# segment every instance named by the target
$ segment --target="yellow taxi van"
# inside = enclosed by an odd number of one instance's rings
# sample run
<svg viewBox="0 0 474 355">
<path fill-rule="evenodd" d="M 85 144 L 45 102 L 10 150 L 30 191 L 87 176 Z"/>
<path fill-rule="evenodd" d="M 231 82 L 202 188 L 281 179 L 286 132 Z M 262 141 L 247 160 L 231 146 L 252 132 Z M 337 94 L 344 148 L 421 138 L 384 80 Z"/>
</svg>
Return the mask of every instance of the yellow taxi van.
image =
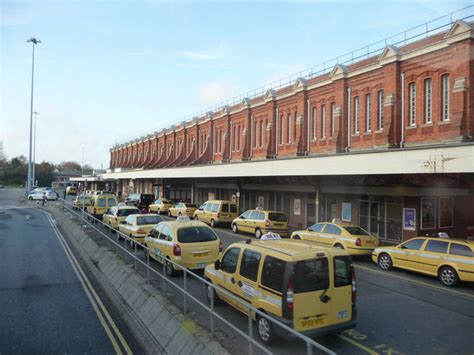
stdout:
<svg viewBox="0 0 474 355">
<path fill-rule="evenodd" d="M 245 232 L 250 233 L 255 235 L 255 238 L 260 239 L 263 234 L 270 232 L 278 233 L 282 237 L 286 237 L 288 234 L 288 220 L 285 214 L 281 212 L 259 209 L 248 210 L 243 213 L 232 221 L 231 227 L 234 233 Z"/>
<path fill-rule="evenodd" d="M 145 255 L 165 264 L 165 271 L 168 276 L 174 276 L 177 270 L 170 260 L 185 268 L 192 269 L 204 269 L 207 265 L 215 262 L 218 258 L 222 250 L 222 245 L 220 240 L 214 231 L 204 223 L 199 221 L 192 221 L 186 216 L 180 216 L 177 221 L 171 221 L 161 222 L 152 229 L 144 241 L 144 249 Z"/>
<path fill-rule="evenodd" d="M 76 186 L 67 186 L 66 189 L 66 195 L 75 195 L 77 194 L 77 190 Z"/>
<path fill-rule="evenodd" d="M 449 287 L 453 287 L 460 281 L 474 282 L 474 240 L 448 239 L 436 237 L 416 237 L 392 247 L 386 246 L 375 249 L 372 254 L 372 261 L 378 264 L 382 270 L 387 271 L 395 267 L 428 275 L 438 277 L 442 284 Z"/>
<path fill-rule="evenodd" d="M 98 195 L 90 195 L 90 204 L 86 207 L 86 211 L 94 217 L 102 220 L 102 215 L 106 213 L 109 208 L 119 205 L 116 196 L 113 194 L 102 194 Z"/>
<path fill-rule="evenodd" d="M 208 200 L 195 211 L 193 216 L 195 220 L 199 220 L 204 222 L 208 224 L 213 227 L 220 223 L 230 223 L 238 216 L 237 206 L 234 202 L 226 200 Z"/>
<path fill-rule="evenodd" d="M 230 297 L 217 288 L 208 285 L 206 295 L 209 303 L 212 297 L 217 303 L 224 301 L 243 313 L 248 314 L 248 307 L 235 299 L 241 299 L 249 303 L 254 307 L 297 331 L 309 336 L 342 331 L 354 327 L 356 323 L 356 312 L 355 303 L 356 295 L 355 274 L 351 259 L 346 251 L 310 242 L 294 240 L 250 240 L 246 242 L 234 243 L 228 247 L 219 260 L 205 268 L 205 276 L 211 283 L 224 289 L 237 298 Z M 274 324 L 266 318 L 258 316 L 254 311 L 252 315 L 257 323 L 258 334 L 263 343 L 270 345 L 277 337 L 292 338 L 291 334 Z"/>
<path fill-rule="evenodd" d="M 351 255 L 370 255 L 375 248 L 379 246 L 380 242 L 378 237 L 370 233 L 359 226 L 350 223 L 342 222 L 338 219 L 333 219 L 332 222 L 324 222 L 315 224 L 305 230 L 294 231 L 291 235 L 291 239 L 297 239 L 313 241 L 333 246 L 337 248 L 344 249 Z"/>
</svg>

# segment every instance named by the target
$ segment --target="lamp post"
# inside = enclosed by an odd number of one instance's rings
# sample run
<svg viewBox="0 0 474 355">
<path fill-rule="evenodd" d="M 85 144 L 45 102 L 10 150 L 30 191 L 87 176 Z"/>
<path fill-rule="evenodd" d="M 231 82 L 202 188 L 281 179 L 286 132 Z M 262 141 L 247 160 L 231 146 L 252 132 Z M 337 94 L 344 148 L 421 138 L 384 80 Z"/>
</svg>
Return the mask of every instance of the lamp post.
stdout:
<svg viewBox="0 0 474 355">
<path fill-rule="evenodd" d="M 34 116 L 34 127 L 33 132 L 34 130 L 33 137 L 33 151 L 32 170 L 32 178 L 33 184 L 34 186 L 36 182 L 35 173 L 35 166 L 36 162 L 35 158 L 36 146 L 36 124 L 38 112 L 33 112 Z"/>
<path fill-rule="evenodd" d="M 29 147 L 29 154 L 28 167 L 27 188 L 27 193 L 31 192 L 32 184 L 32 132 L 33 110 L 33 99 L 34 77 L 34 59 L 35 45 L 42 42 L 40 40 L 32 37 L 26 41 L 29 43 L 32 43 L 32 67 L 31 86 L 31 90 L 30 113 L 30 124 Z"/>
</svg>

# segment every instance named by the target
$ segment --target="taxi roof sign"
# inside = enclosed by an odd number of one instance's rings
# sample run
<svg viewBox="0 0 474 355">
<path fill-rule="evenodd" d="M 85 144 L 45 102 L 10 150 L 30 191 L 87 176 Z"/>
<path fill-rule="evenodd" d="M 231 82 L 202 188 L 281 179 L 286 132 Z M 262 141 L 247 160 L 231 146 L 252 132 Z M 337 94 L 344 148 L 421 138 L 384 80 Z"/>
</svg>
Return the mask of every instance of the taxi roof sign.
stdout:
<svg viewBox="0 0 474 355">
<path fill-rule="evenodd" d="M 269 232 L 265 234 L 264 233 L 261 237 L 261 240 L 280 240 L 281 238 L 279 234 L 273 232 Z"/>
<path fill-rule="evenodd" d="M 190 221 L 190 217 L 186 215 L 181 215 L 177 217 L 176 221 L 181 222 Z"/>
</svg>

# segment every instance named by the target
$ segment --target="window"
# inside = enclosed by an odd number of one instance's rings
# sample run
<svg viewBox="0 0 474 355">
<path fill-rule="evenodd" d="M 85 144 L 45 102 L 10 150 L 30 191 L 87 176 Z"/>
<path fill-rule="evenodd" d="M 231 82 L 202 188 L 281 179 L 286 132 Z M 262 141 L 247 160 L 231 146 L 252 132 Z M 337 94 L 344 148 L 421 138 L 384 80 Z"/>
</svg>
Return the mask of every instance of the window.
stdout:
<svg viewBox="0 0 474 355">
<path fill-rule="evenodd" d="M 317 109 L 315 108 L 313 108 L 313 139 L 316 140 L 317 138 Z"/>
<path fill-rule="evenodd" d="M 187 228 L 182 228 L 178 230 L 177 236 L 180 243 L 193 243 L 213 241 L 217 240 L 217 236 L 213 230 L 207 227 L 189 227 Z"/>
<path fill-rule="evenodd" d="M 352 285 L 352 267 L 351 262 L 348 256 L 338 256 L 334 258 L 334 283 L 335 287 L 340 287 L 345 286 Z"/>
<path fill-rule="evenodd" d="M 218 212 L 219 208 L 219 204 L 217 203 L 215 203 L 211 205 L 210 212 Z"/>
<path fill-rule="evenodd" d="M 330 224 L 326 224 L 326 227 L 324 229 L 324 233 L 332 234 L 336 235 L 340 235 L 341 233 L 341 229 L 338 227 L 334 225 Z"/>
<path fill-rule="evenodd" d="M 371 132 L 372 126 L 371 116 L 372 116 L 371 100 L 371 96 L 372 95 L 368 94 L 366 96 L 366 132 Z"/>
<path fill-rule="evenodd" d="M 472 250 L 466 245 L 459 244 L 455 243 L 452 243 L 451 246 L 450 250 L 450 254 L 455 255 L 467 257 L 474 257 L 474 254 Z"/>
<path fill-rule="evenodd" d="M 259 265 L 261 257 L 261 254 L 257 252 L 249 250 L 245 250 L 242 259 L 240 269 L 240 275 L 256 282 L 258 273 Z"/>
<path fill-rule="evenodd" d="M 260 121 L 260 147 L 263 147 L 264 141 L 264 121 L 262 121 L 264 120 Z"/>
<path fill-rule="evenodd" d="M 286 266 L 286 262 L 276 258 L 270 256 L 266 256 L 263 266 L 261 278 L 261 285 L 279 292 L 283 292 L 283 279 L 285 271 Z"/>
<path fill-rule="evenodd" d="M 230 248 L 225 254 L 222 259 L 221 266 L 221 270 L 227 273 L 235 273 L 238 261 L 238 258 L 240 253 L 240 249 L 238 248 Z"/>
<path fill-rule="evenodd" d="M 284 118 L 283 114 L 280 118 L 280 144 L 283 144 L 284 142 Z"/>
<path fill-rule="evenodd" d="M 319 258 L 321 259 L 316 259 L 300 261 L 295 263 L 294 270 L 295 293 L 303 293 L 327 289 L 329 286 L 329 279 L 328 262 L 327 258 Z"/>
<path fill-rule="evenodd" d="M 253 146 L 255 149 L 258 145 L 258 140 L 257 142 L 258 136 L 258 123 L 255 119 L 254 123 L 254 127 L 253 142 Z"/>
<path fill-rule="evenodd" d="M 352 235 L 361 235 L 365 236 L 370 235 L 369 233 L 360 227 L 358 226 L 344 226 L 343 228 L 347 231 Z"/>
<path fill-rule="evenodd" d="M 287 220 L 287 219 L 286 215 L 282 213 L 278 213 L 270 212 L 269 215 L 269 219 L 270 221 L 279 222 L 286 222 Z"/>
<path fill-rule="evenodd" d="M 248 210 L 250 211 L 245 211 L 240 217 L 240 218 L 245 219 L 249 219 L 250 216 L 252 211 Z"/>
<path fill-rule="evenodd" d="M 379 91 L 378 94 L 378 129 L 381 130 L 384 128 L 384 93 L 383 91 Z"/>
<path fill-rule="evenodd" d="M 444 75 L 442 76 L 441 85 L 441 103 L 442 117 L 442 121 L 448 121 L 449 119 L 449 92 L 450 88 L 449 79 L 449 75 Z"/>
<path fill-rule="evenodd" d="M 233 204 L 230 204 L 230 213 L 235 213 L 236 215 L 237 211 L 237 205 Z"/>
<path fill-rule="evenodd" d="M 241 145 L 241 128 L 239 124 L 237 131 L 237 151 L 240 151 Z"/>
<path fill-rule="evenodd" d="M 107 200 L 108 206 L 113 206 L 117 205 L 116 200 L 113 198 L 108 198 Z"/>
<path fill-rule="evenodd" d="M 265 219 L 265 215 L 264 212 L 258 212 L 256 219 L 259 220 L 263 220 Z"/>
<path fill-rule="evenodd" d="M 106 199 L 104 198 L 99 198 L 97 202 L 97 206 L 100 207 L 106 207 Z"/>
<path fill-rule="evenodd" d="M 358 97 L 354 97 L 354 133 L 356 133 L 356 134 L 360 132 L 360 106 L 359 97 L 357 96 Z"/>
<path fill-rule="evenodd" d="M 292 124 L 292 118 L 291 113 L 288 114 L 287 123 L 287 143 L 291 143 L 292 129 L 293 129 Z"/>
<path fill-rule="evenodd" d="M 449 244 L 448 242 L 433 240 L 429 240 L 424 250 L 430 252 L 443 253 L 447 253 L 448 245 Z"/>
<path fill-rule="evenodd" d="M 258 212 L 256 211 L 252 211 L 248 219 L 256 220 L 258 215 Z"/>
<path fill-rule="evenodd" d="M 159 238 L 160 240 L 171 241 L 172 241 L 172 234 L 171 230 L 168 226 L 164 225 L 161 231 Z"/>
<path fill-rule="evenodd" d="M 402 244 L 401 248 L 404 249 L 416 250 L 420 250 L 421 247 L 424 242 L 424 239 L 415 239 Z"/>
<path fill-rule="evenodd" d="M 322 126 L 321 137 L 324 138 L 326 137 L 326 106 L 324 105 L 322 105 L 321 110 L 321 122 Z"/>
<path fill-rule="evenodd" d="M 221 208 L 221 212 L 224 213 L 228 213 L 229 211 L 229 204 L 225 203 L 223 203 Z"/>
<path fill-rule="evenodd" d="M 139 216 L 141 217 L 137 217 L 137 225 L 141 225 L 158 224 L 158 223 L 163 221 L 163 218 L 159 216 Z"/>
<path fill-rule="evenodd" d="M 424 107 L 425 119 L 425 124 L 429 124 L 432 123 L 432 79 L 426 79 L 424 83 L 425 89 Z"/>
<path fill-rule="evenodd" d="M 331 106 L 331 125 L 330 129 L 331 129 L 330 133 L 330 137 L 333 137 L 335 128 L 335 113 L 336 109 L 335 107 L 335 103 L 332 103 Z"/>
<path fill-rule="evenodd" d="M 409 122 L 410 126 L 415 126 L 416 122 L 416 88 L 415 83 L 410 83 L 409 86 Z"/>
<path fill-rule="evenodd" d="M 309 230 L 317 232 L 320 232 L 324 229 L 322 228 L 326 225 L 323 223 L 319 223 L 314 225 L 313 224 L 310 228 L 309 226 Z"/>
</svg>

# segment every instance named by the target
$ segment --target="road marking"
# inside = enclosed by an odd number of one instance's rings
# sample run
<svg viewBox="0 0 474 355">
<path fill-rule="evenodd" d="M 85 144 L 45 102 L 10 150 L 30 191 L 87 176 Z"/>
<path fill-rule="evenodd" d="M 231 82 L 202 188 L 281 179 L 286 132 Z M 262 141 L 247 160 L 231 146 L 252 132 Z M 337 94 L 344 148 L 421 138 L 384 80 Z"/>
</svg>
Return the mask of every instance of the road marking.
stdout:
<svg viewBox="0 0 474 355">
<path fill-rule="evenodd" d="M 49 213 L 42 211 L 47 217 L 49 221 L 73 268 L 99 320 L 111 342 L 114 349 L 117 354 L 123 354 L 121 349 L 114 336 L 114 333 L 127 354 L 132 354 L 132 351 L 104 305 L 87 277 L 80 266 L 76 258 L 67 244 L 64 238 L 53 221 Z M 108 322 L 108 324 L 104 318 L 104 314 Z M 112 328 L 112 330 L 110 329 L 109 324 Z"/>
<path fill-rule="evenodd" d="M 371 349 L 360 343 L 343 335 L 339 334 L 338 333 L 338 337 L 347 342 L 363 350 L 372 355 L 378 355 L 379 353 Z"/>
<path fill-rule="evenodd" d="M 470 298 L 474 299 L 474 295 L 473 295 L 459 291 L 454 290 L 444 287 L 433 285 L 420 281 L 415 280 L 388 272 L 376 270 L 366 267 L 355 264 L 356 268 L 359 268 L 370 272 L 377 273 L 392 277 L 397 278 L 408 281 L 409 282 L 415 283 L 440 290 L 444 292 L 458 294 Z"/>
</svg>

